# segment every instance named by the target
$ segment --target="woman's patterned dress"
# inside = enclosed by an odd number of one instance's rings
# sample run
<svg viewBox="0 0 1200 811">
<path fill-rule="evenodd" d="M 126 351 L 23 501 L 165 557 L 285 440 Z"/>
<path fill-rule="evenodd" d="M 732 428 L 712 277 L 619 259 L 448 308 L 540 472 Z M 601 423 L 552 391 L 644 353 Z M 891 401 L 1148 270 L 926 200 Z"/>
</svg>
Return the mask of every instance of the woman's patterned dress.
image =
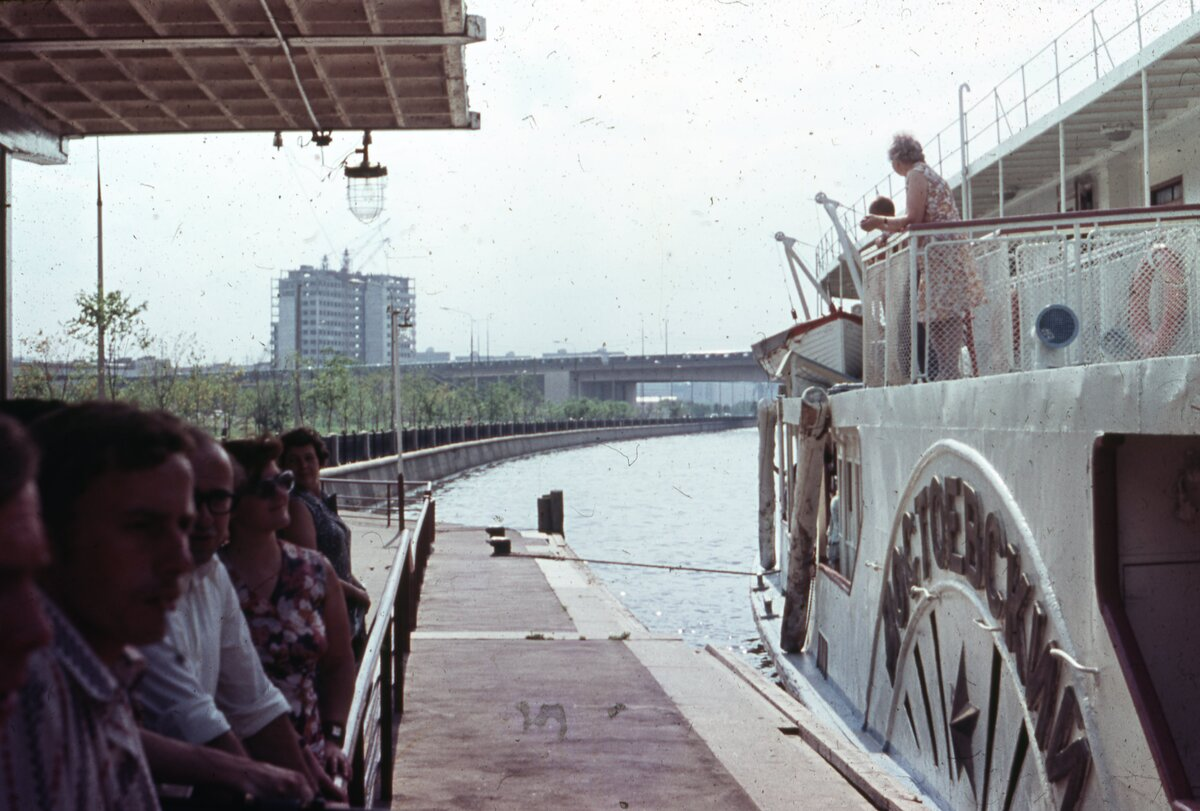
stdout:
<svg viewBox="0 0 1200 811">
<path fill-rule="evenodd" d="M 921 237 L 916 241 L 918 250 L 927 249 L 928 262 L 919 262 L 918 307 L 919 321 L 937 321 L 962 318 L 985 300 L 984 288 L 968 251 L 961 246 L 952 244 L 953 240 L 944 236 L 935 238 Z M 929 184 L 923 221 L 928 223 L 959 222 L 961 218 L 949 184 L 924 162 L 917 162 L 908 174 L 920 172 Z M 934 292 L 930 302 L 926 302 L 926 290 L 931 285 Z"/>
<path fill-rule="evenodd" d="M 325 560 L 319 552 L 300 548 L 283 541 L 278 541 L 281 552 L 279 577 L 273 593 L 266 599 L 253 596 L 248 588 L 233 571 L 229 572 L 250 630 L 251 637 L 267 675 L 289 701 L 291 720 L 299 735 L 301 743 L 320 757 L 325 752 L 316 687 L 318 664 L 327 649 L 327 638 L 323 614 L 326 591 Z"/>
</svg>

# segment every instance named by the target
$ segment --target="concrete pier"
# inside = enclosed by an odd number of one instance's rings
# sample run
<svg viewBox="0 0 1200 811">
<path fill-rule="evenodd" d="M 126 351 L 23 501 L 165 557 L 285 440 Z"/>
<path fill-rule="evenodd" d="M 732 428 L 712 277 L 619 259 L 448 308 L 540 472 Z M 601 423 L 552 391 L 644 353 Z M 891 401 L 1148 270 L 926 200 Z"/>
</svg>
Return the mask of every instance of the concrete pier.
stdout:
<svg viewBox="0 0 1200 811">
<path fill-rule="evenodd" d="M 482 528 L 440 526 L 424 585 L 408 668 L 405 709 L 396 746 L 394 809 L 562 809 L 566 808 L 699 809 L 871 808 L 861 793 L 800 737 L 787 695 L 740 663 L 722 660 L 721 653 L 688 647 L 679 637 L 650 634 L 579 562 L 492 556 Z M 355 531 L 355 569 L 373 594 L 383 585 L 389 564 L 388 531 L 375 518 L 349 516 Z M 559 538 L 509 532 L 514 553 L 570 558 L 571 551 Z"/>
</svg>

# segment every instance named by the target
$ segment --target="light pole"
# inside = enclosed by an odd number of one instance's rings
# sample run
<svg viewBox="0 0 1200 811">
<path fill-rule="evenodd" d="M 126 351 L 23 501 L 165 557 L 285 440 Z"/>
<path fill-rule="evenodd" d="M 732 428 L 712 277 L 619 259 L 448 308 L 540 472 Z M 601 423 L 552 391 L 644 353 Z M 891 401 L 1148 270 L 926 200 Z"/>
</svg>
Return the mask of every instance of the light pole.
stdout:
<svg viewBox="0 0 1200 811">
<path fill-rule="evenodd" d="M 387 309 L 391 328 L 392 413 L 393 431 L 396 438 L 397 458 L 397 474 L 402 482 L 404 476 L 403 441 L 403 423 L 401 393 L 401 379 L 399 367 L 400 355 L 400 329 L 412 327 L 409 315 L 409 308 L 401 308 L 389 305 Z M 397 496 L 403 506 L 403 492 Z"/>
<path fill-rule="evenodd" d="M 105 379 L 105 305 L 103 267 L 103 236 L 102 199 L 99 138 L 96 139 L 97 174 L 97 303 L 96 315 L 97 327 L 97 400 L 106 400 Z"/>
<path fill-rule="evenodd" d="M 469 312 L 445 306 L 438 307 L 445 311 L 459 314 L 467 317 L 469 321 L 469 333 L 470 337 L 469 352 L 469 361 L 472 373 L 474 389 L 478 392 L 478 382 L 474 372 L 475 370 L 475 357 L 476 353 L 474 328 L 476 321 L 475 317 Z"/>
</svg>

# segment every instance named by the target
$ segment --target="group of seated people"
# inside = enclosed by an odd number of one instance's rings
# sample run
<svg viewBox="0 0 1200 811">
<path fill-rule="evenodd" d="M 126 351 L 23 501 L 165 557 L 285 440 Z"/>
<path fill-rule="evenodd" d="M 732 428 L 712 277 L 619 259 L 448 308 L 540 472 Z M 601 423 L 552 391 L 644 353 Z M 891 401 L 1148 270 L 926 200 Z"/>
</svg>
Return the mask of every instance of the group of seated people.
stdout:
<svg viewBox="0 0 1200 811">
<path fill-rule="evenodd" d="M 320 469 L 325 451 L 319 436 L 307 428 L 271 437 L 221 442 L 167 414 L 115 402 L 75 404 L 1 403 L 0 450 L 0 809 L 157 809 L 161 802 L 214 808 L 249 797 L 306 804 L 318 798 L 344 802 L 349 768 L 342 749 L 356 671 L 353 639 L 362 640 L 369 597 L 350 573 L 349 530 L 320 496 Z"/>
</svg>

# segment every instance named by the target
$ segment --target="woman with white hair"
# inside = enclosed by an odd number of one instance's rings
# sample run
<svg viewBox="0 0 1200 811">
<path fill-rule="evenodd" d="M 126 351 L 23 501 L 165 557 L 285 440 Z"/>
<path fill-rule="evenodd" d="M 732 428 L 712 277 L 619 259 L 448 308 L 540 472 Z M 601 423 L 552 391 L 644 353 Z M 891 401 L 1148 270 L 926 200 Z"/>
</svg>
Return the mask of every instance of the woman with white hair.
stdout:
<svg viewBox="0 0 1200 811">
<path fill-rule="evenodd" d="M 958 376 L 958 361 L 963 343 L 963 330 L 971 309 L 982 303 L 985 298 L 982 284 L 969 259 L 959 245 L 937 245 L 948 241 L 945 236 L 935 241 L 925 238 L 917 239 L 917 251 L 925 249 L 930 261 L 927 274 L 924 260 L 918 259 L 918 320 L 928 328 L 930 336 L 930 360 L 927 371 L 930 379 L 951 379 Z M 902 216 L 867 215 L 859 224 L 865 230 L 881 230 L 886 233 L 897 233 L 919 223 L 959 222 L 961 218 L 948 183 L 927 165 L 921 144 L 909 133 L 897 133 L 887 153 L 894 171 L 906 180 L 906 210 Z M 923 336 L 918 328 L 918 354 L 924 356 Z M 933 295 L 927 299 L 927 289 L 932 289 Z"/>
</svg>

